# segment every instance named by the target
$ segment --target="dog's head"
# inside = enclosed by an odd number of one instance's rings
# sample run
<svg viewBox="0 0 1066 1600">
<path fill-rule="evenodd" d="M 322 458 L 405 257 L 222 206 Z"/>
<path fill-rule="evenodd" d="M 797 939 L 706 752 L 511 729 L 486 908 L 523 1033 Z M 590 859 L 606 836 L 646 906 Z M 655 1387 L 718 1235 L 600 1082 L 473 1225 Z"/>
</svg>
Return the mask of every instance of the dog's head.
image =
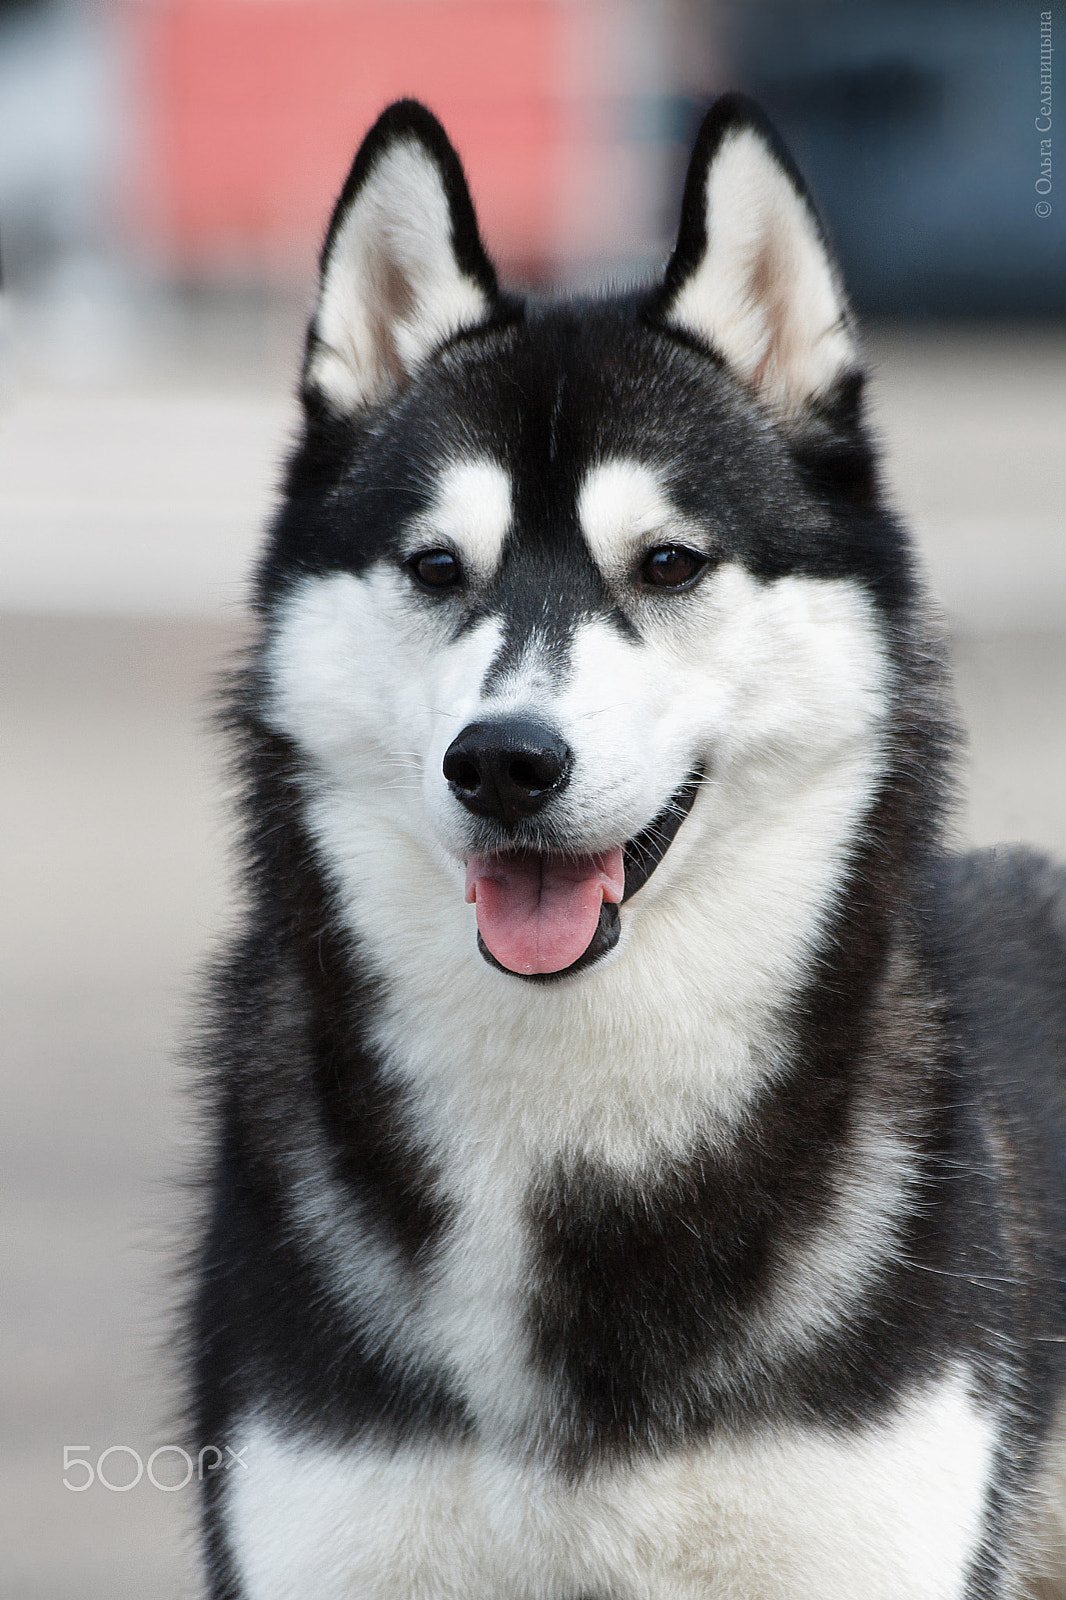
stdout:
<svg viewBox="0 0 1066 1600">
<path fill-rule="evenodd" d="M 875 783 L 889 688 L 884 621 L 910 597 L 907 556 L 877 502 L 872 461 L 859 421 L 859 372 L 849 316 L 822 232 L 796 171 L 756 107 L 728 96 L 704 120 L 687 177 L 678 242 L 661 280 L 643 293 L 539 306 L 502 294 L 483 248 L 459 161 L 433 116 L 410 101 L 389 108 L 361 147 L 329 227 L 302 382 L 306 425 L 259 581 L 266 626 L 267 720 L 297 749 L 311 824 L 335 882 L 407 904 L 411 926 L 448 896 L 456 940 L 511 973 L 544 978 L 590 970 L 686 872 L 742 869 L 745 840 L 762 840 L 765 869 L 804 878 L 806 858 L 838 856 Z"/>
</svg>

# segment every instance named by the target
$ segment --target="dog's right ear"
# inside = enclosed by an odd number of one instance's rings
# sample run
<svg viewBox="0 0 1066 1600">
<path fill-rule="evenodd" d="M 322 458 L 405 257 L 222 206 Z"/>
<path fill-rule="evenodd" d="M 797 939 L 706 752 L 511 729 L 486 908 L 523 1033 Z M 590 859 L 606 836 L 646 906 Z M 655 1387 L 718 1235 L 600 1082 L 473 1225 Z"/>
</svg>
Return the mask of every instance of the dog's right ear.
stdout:
<svg viewBox="0 0 1066 1600">
<path fill-rule="evenodd" d="M 490 321 L 499 299 L 495 272 L 481 244 L 475 214 L 460 161 L 437 119 L 418 102 L 407 100 L 390 105 L 370 130 L 358 152 L 331 219 L 322 253 L 318 300 L 309 331 L 304 373 L 305 388 L 320 395 L 334 413 L 344 417 L 385 399 L 403 385 L 448 337 Z"/>
</svg>

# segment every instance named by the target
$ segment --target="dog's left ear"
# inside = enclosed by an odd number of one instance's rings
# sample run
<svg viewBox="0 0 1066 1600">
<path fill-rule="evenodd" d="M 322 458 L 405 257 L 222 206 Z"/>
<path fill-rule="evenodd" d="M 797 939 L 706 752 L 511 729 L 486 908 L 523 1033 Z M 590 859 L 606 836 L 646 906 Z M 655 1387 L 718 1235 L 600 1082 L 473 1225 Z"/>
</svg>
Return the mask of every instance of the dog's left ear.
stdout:
<svg viewBox="0 0 1066 1600">
<path fill-rule="evenodd" d="M 785 420 L 799 421 L 810 406 L 831 401 L 842 382 L 859 368 L 846 299 L 817 217 L 800 176 L 772 126 L 754 102 L 732 93 L 716 100 L 699 130 L 686 180 L 677 245 L 667 267 L 659 310 L 665 321 L 711 347 L 772 411 Z"/>
<path fill-rule="evenodd" d="M 480 241 L 475 213 L 459 159 L 437 119 L 417 101 L 397 101 L 384 112 L 363 140 L 332 216 L 322 253 L 319 295 L 309 331 L 304 377 L 305 387 L 323 398 L 334 413 L 344 417 L 390 397 L 453 335 L 490 321 L 498 302 L 497 277 Z"/>
</svg>

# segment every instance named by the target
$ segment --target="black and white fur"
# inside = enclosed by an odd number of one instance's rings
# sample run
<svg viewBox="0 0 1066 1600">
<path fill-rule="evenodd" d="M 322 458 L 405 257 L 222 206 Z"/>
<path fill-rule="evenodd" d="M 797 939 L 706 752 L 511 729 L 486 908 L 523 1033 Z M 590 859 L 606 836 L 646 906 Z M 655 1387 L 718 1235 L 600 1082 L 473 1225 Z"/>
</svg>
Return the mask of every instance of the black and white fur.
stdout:
<svg viewBox="0 0 1066 1600">
<path fill-rule="evenodd" d="M 216 1152 L 191 1333 L 199 1442 L 243 1452 L 244 1468 L 209 1477 L 203 1513 L 213 1600 L 968 1600 L 1066 1593 L 1060 1536 L 1066 1022 L 1064 876 L 1024 851 L 952 859 L 939 833 L 951 736 L 942 657 L 901 529 L 883 503 L 861 409 L 861 362 L 837 275 L 800 178 L 756 107 L 728 96 L 707 115 L 691 161 L 677 246 L 661 282 L 638 294 L 540 305 L 499 292 L 456 156 L 430 113 L 408 101 L 388 109 L 361 146 L 329 230 L 302 380 L 305 423 L 258 579 L 259 638 L 229 708 L 247 794 L 248 928 L 218 972 L 206 1035 Z M 586 854 L 649 838 L 654 848 L 605 941 L 567 972 L 530 981 L 485 959 L 464 893 L 464 860 L 486 849 Z M 509 826 L 471 813 L 442 774 L 444 755 L 464 727 L 518 719 L 552 727 L 571 752 L 567 783 L 534 818 Z M 651 550 L 689 551 L 694 580 L 664 589 L 641 577 Z M 411 571 L 425 550 L 449 554 L 462 581 L 431 593 Z"/>
</svg>

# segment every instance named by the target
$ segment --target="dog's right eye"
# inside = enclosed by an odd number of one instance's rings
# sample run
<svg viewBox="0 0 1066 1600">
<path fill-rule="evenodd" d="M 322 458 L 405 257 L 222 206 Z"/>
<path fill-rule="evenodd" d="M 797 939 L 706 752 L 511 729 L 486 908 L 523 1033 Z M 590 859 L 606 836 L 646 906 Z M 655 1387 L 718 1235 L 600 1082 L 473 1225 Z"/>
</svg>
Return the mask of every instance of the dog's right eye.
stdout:
<svg viewBox="0 0 1066 1600">
<path fill-rule="evenodd" d="M 413 555 L 407 563 L 409 569 L 419 584 L 426 588 L 438 590 L 457 587 L 462 582 L 462 571 L 458 559 L 449 551 L 442 549 L 433 549 Z"/>
<path fill-rule="evenodd" d="M 659 588 L 676 589 L 688 587 L 707 565 L 707 558 L 699 553 L 680 546 L 663 546 L 651 550 L 644 559 L 640 572 L 643 583 Z"/>
</svg>

